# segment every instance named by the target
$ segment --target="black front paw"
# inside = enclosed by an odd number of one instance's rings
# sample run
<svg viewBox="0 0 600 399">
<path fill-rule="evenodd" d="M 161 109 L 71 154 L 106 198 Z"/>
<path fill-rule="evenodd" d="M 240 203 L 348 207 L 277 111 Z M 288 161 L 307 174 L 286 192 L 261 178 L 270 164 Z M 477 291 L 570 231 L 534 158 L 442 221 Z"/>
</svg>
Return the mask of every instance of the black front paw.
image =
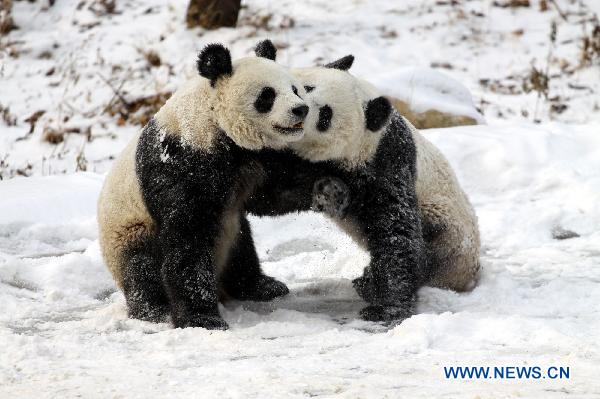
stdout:
<svg viewBox="0 0 600 399">
<path fill-rule="evenodd" d="M 187 318 L 177 317 L 179 318 L 174 318 L 173 323 L 175 328 L 199 327 L 204 328 L 210 330 L 227 330 L 229 327 L 225 320 L 218 315 L 199 315 Z"/>
<path fill-rule="evenodd" d="M 374 301 L 374 287 L 371 279 L 366 274 L 353 280 L 352 283 L 356 291 L 361 298 L 366 301 L 370 303 Z"/>
<path fill-rule="evenodd" d="M 343 218 L 350 202 L 350 191 L 347 185 L 340 179 L 333 177 L 325 177 L 315 182 L 313 189 L 313 194 L 312 209 L 314 210 L 323 212 L 330 216 L 337 218 Z"/>
<path fill-rule="evenodd" d="M 261 275 L 249 282 L 245 281 L 238 281 L 237 284 L 229 284 L 225 289 L 228 294 L 234 299 L 246 301 L 259 301 L 263 302 L 272 300 L 278 297 L 284 296 L 289 293 L 289 289 L 284 283 L 279 281 L 272 277 L 264 275 Z"/>
<path fill-rule="evenodd" d="M 361 318 L 367 321 L 380 322 L 384 322 L 394 324 L 399 324 L 404 320 L 412 316 L 413 310 L 411 306 L 406 307 L 402 306 L 384 305 L 369 305 L 361 310 L 360 313 Z"/>
<path fill-rule="evenodd" d="M 253 291 L 247 294 L 246 300 L 261 301 L 269 301 L 279 297 L 287 295 L 289 291 L 288 287 L 283 283 L 270 276 L 263 275 L 258 278 L 256 282 Z"/>
</svg>

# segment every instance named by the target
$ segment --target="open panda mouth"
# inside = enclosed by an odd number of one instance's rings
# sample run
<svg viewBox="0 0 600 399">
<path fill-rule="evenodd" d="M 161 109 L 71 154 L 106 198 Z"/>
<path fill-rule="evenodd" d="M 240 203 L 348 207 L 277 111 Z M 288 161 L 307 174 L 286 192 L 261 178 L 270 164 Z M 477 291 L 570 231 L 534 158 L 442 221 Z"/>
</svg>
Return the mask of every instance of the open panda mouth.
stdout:
<svg viewBox="0 0 600 399">
<path fill-rule="evenodd" d="M 276 125 L 273 126 L 273 128 L 281 133 L 285 134 L 289 134 L 291 135 L 299 133 L 303 131 L 303 122 L 300 122 L 290 127 L 284 127 Z"/>
</svg>

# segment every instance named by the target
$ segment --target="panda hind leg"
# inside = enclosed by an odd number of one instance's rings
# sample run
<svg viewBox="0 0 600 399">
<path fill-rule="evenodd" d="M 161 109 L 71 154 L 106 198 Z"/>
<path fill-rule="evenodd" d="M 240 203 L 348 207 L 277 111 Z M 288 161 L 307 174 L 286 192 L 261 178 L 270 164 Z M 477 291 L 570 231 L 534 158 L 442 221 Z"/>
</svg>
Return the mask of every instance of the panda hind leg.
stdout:
<svg viewBox="0 0 600 399">
<path fill-rule="evenodd" d="M 241 215 L 240 220 L 240 230 L 232 247 L 227 264 L 220 277 L 221 287 L 229 297 L 239 300 L 258 301 L 268 301 L 285 295 L 289 293 L 289 289 L 284 283 L 279 281 L 272 277 L 266 275 L 262 272 L 252 237 L 249 223 L 245 215 Z"/>
<path fill-rule="evenodd" d="M 423 270 L 419 270 L 417 274 L 420 286 L 430 283 L 439 270 L 441 262 L 436 251 L 432 246 L 433 242 L 445 233 L 447 227 L 442 224 L 433 224 L 423 220 L 423 237 L 425 242 L 426 260 Z M 364 270 L 363 275 L 354 279 L 352 283 L 359 296 L 368 303 L 374 302 L 374 285 L 370 266 L 366 266 Z"/>
<path fill-rule="evenodd" d="M 155 237 L 145 237 L 129 245 L 124 254 L 124 260 L 125 264 L 123 276 L 123 289 L 128 309 L 129 317 L 146 321 L 157 322 L 165 322 L 170 312 L 168 300 L 162 281 L 160 270 L 161 264 L 161 257 L 160 248 Z"/>
</svg>

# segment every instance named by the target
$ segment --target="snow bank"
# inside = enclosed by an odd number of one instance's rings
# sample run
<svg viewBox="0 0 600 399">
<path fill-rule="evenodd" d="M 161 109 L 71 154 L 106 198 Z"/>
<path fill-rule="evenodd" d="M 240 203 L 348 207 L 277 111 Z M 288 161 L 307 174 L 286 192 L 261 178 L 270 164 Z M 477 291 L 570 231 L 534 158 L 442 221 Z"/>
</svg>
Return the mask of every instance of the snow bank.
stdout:
<svg viewBox="0 0 600 399">
<path fill-rule="evenodd" d="M 447 75 L 429 68 L 404 67 L 367 78 L 385 94 L 390 95 L 403 101 L 409 105 L 412 111 L 419 113 L 434 110 L 451 114 L 471 117 L 479 123 L 484 123 L 484 119 L 474 106 L 471 94 L 467 88 L 459 82 Z"/>
<path fill-rule="evenodd" d="M 229 303 L 220 308 L 232 330 L 212 333 L 201 329 L 172 330 L 167 324 L 153 324 L 127 319 L 123 295 L 117 291 L 100 258 L 94 219 L 96 197 L 103 180 L 98 175 L 84 174 L 0 182 L 0 243 L 0 390 L 0 397 L 59 397 L 80 395 L 84 397 L 227 397 L 252 398 L 321 396 L 326 397 L 455 397 L 459 396 L 514 397 L 593 397 L 600 392 L 600 384 L 595 373 L 600 360 L 600 278 L 599 259 L 600 147 L 599 125 L 548 125 L 477 126 L 435 130 L 424 133 L 448 156 L 479 214 L 483 241 L 483 272 L 477 289 L 465 294 L 425 287 L 419 293 L 419 313 L 391 330 L 356 318 L 363 303 L 352 290 L 350 280 L 361 273 L 369 258 L 332 224 L 311 212 L 274 219 L 251 219 L 259 255 L 266 271 L 286 282 L 292 288 L 289 297 L 269 303 Z M 444 365 L 571 367 L 570 380 L 449 380 L 444 377 Z M 560 241 L 551 237 L 554 226 L 575 231 L 580 237 Z"/>
</svg>

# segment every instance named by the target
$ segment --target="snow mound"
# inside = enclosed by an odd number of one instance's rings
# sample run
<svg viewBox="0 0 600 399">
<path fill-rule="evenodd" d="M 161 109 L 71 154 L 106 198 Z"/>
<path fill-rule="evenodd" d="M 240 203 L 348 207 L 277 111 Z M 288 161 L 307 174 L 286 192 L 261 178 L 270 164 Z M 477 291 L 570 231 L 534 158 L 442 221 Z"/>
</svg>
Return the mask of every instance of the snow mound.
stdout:
<svg viewBox="0 0 600 399">
<path fill-rule="evenodd" d="M 447 75 L 429 68 L 406 67 L 398 68 L 391 72 L 383 73 L 368 79 L 385 94 L 390 95 L 407 103 L 413 112 L 421 113 L 430 110 L 435 110 L 454 115 L 467 116 L 476 120 L 479 124 L 484 123 L 484 118 L 476 109 L 470 92 L 464 85 Z"/>
</svg>

